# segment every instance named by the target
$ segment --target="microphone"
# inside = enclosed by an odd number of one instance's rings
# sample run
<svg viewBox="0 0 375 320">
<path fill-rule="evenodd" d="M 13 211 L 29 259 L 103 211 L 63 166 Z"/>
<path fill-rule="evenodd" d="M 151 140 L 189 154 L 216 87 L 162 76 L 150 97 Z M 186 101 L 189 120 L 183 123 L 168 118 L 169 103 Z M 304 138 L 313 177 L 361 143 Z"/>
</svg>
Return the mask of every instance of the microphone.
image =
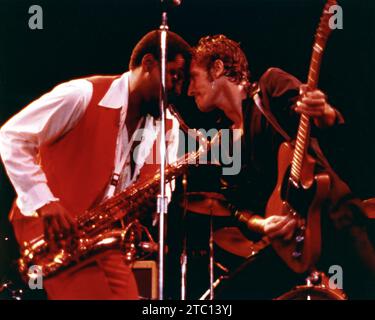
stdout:
<svg viewBox="0 0 375 320">
<path fill-rule="evenodd" d="M 162 3 L 165 4 L 172 6 L 177 6 L 181 5 L 182 1 L 183 0 L 161 0 Z"/>
<path fill-rule="evenodd" d="M 247 212 L 238 210 L 235 213 L 235 217 L 237 218 L 239 222 L 243 223 L 249 228 L 248 224 L 253 216 L 254 215 Z"/>
<path fill-rule="evenodd" d="M 235 213 L 235 217 L 237 218 L 239 222 L 244 223 L 248 229 L 257 233 L 264 234 L 264 230 L 263 219 L 260 217 L 252 213 L 244 211 L 237 210 Z"/>
<path fill-rule="evenodd" d="M 183 0 L 161 0 L 161 4 L 164 9 L 167 9 L 177 7 L 181 5 L 182 1 Z"/>
</svg>

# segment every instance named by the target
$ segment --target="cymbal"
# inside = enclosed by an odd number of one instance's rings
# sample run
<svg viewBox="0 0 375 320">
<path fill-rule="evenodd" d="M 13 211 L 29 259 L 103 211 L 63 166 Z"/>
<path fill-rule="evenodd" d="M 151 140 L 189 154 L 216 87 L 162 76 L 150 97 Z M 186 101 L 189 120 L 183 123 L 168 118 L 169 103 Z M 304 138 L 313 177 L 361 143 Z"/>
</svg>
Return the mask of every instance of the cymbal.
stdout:
<svg viewBox="0 0 375 320">
<path fill-rule="evenodd" d="M 189 192 L 185 194 L 186 198 L 186 203 L 185 201 L 185 197 L 181 198 L 180 205 L 184 207 L 186 204 L 186 209 L 191 212 L 200 214 L 216 216 L 225 217 L 231 216 L 231 212 L 229 208 L 229 203 L 223 195 L 219 193 L 213 192 Z"/>
<path fill-rule="evenodd" d="M 258 242 L 254 242 L 246 238 L 242 233 L 237 227 L 225 227 L 214 232 L 214 242 L 221 248 L 235 255 L 245 258 L 255 254 L 268 245 L 269 241 L 266 239 L 262 239 Z"/>
</svg>

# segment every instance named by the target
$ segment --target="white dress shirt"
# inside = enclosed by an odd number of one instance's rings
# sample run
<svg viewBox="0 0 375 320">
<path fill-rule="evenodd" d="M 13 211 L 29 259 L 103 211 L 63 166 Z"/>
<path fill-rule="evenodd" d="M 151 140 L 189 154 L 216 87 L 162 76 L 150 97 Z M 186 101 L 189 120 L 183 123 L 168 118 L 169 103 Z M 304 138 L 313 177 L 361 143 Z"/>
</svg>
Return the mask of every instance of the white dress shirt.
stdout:
<svg viewBox="0 0 375 320">
<path fill-rule="evenodd" d="M 90 102 L 93 91 L 92 83 L 85 79 L 77 79 L 58 85 L 52 90 L 30 104 L 4 124 L 0 130 L 0 153 L 8 175 L 17 193 L 17 204 L 22 213 L 27 216 L 33 215 L 37 209 L 48 203 L 59 199 L 53 195 L 47 183 L 47 179 L 38 161 L 39 147 L 44 144 L 52 142 L 66 133 L 76 125 L 84 114 Z M 116 147 L 114 165 L 121 175 L 121 185 L 115 192 L 121 191 L 135 181 L 151 149 L 159 131 L 159 124 L 152 116 L 147 115 L 144 123 L 143 138 L 139 144 L 133 176 L 131 174 L 130 159 L 130 151 L 134 139 L 129 138 L 125 122 L 128 104 L 128 79 L 131 72 L 127 72 L 113 82 L 105 95 L 99 103 L 100 107 L 117 109 L 122 108 L 120 118 L 119 131 Z M 167 111 L 167 118 L 173 119 L 173 128 L 168 140 L 168 147 L 167 151 L 168 163 L 172 163 L 177 159 L 179 122 Z M 115 190 L 108 185 L 104 199 L 113 195 Z M 169 197 L 172 190 L 166 190 Z"/>
</svg>

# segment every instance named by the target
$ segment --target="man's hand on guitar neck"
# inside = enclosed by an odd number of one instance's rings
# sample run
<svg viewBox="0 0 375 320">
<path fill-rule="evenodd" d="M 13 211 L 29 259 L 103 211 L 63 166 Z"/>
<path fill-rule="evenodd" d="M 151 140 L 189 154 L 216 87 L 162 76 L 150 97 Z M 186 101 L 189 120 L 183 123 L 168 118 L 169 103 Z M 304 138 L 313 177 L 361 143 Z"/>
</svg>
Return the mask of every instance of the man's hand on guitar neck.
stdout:
<svg viewBox="0 0 375 320">
<path fill-rule="evenodd" d="M 296 106 L 294 110 L 298 113 L 307 115 L 312 118 L 316 126 L 320 128 L 329 127 L 335 124 L 337 114 L 335 109 L 327 102 L 326 95 L 321 91 L 317 89 L 315 90 L 309 91 L 306 84 L 300 86 L 300 96 Z"/>
<path fill-rule="evenodd" d="M 68 237 L 76 232 L 76 225 L 75 221 L 64 207 L 60 203 L 59 201 L 55 201 L 47 204 L 37 210 L 38 216 L 43 219 L 44 227 L 44 235 L 47 242 L 56 243 L 60 240 Z"/>
</svg>

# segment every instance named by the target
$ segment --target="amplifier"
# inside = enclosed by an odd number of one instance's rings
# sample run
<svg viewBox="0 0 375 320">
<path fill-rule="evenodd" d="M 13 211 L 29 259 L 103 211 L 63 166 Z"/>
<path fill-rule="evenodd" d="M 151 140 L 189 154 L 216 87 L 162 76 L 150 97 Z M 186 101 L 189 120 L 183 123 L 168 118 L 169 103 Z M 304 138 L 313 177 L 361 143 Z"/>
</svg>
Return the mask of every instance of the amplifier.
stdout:
<svg viewBox="0 0 375 320">
<path fill-rule="evenodd" d="M 141 300 L 156 300 L 158 296 L 157 290 L 158 286 L 158 280 L 157 263 L 152 260 L 145 260 L 143 261 L 135 261 L 132 265 L 132 269 L 135 276 L 138 288 L 139 294 Z"/>
</svg>

